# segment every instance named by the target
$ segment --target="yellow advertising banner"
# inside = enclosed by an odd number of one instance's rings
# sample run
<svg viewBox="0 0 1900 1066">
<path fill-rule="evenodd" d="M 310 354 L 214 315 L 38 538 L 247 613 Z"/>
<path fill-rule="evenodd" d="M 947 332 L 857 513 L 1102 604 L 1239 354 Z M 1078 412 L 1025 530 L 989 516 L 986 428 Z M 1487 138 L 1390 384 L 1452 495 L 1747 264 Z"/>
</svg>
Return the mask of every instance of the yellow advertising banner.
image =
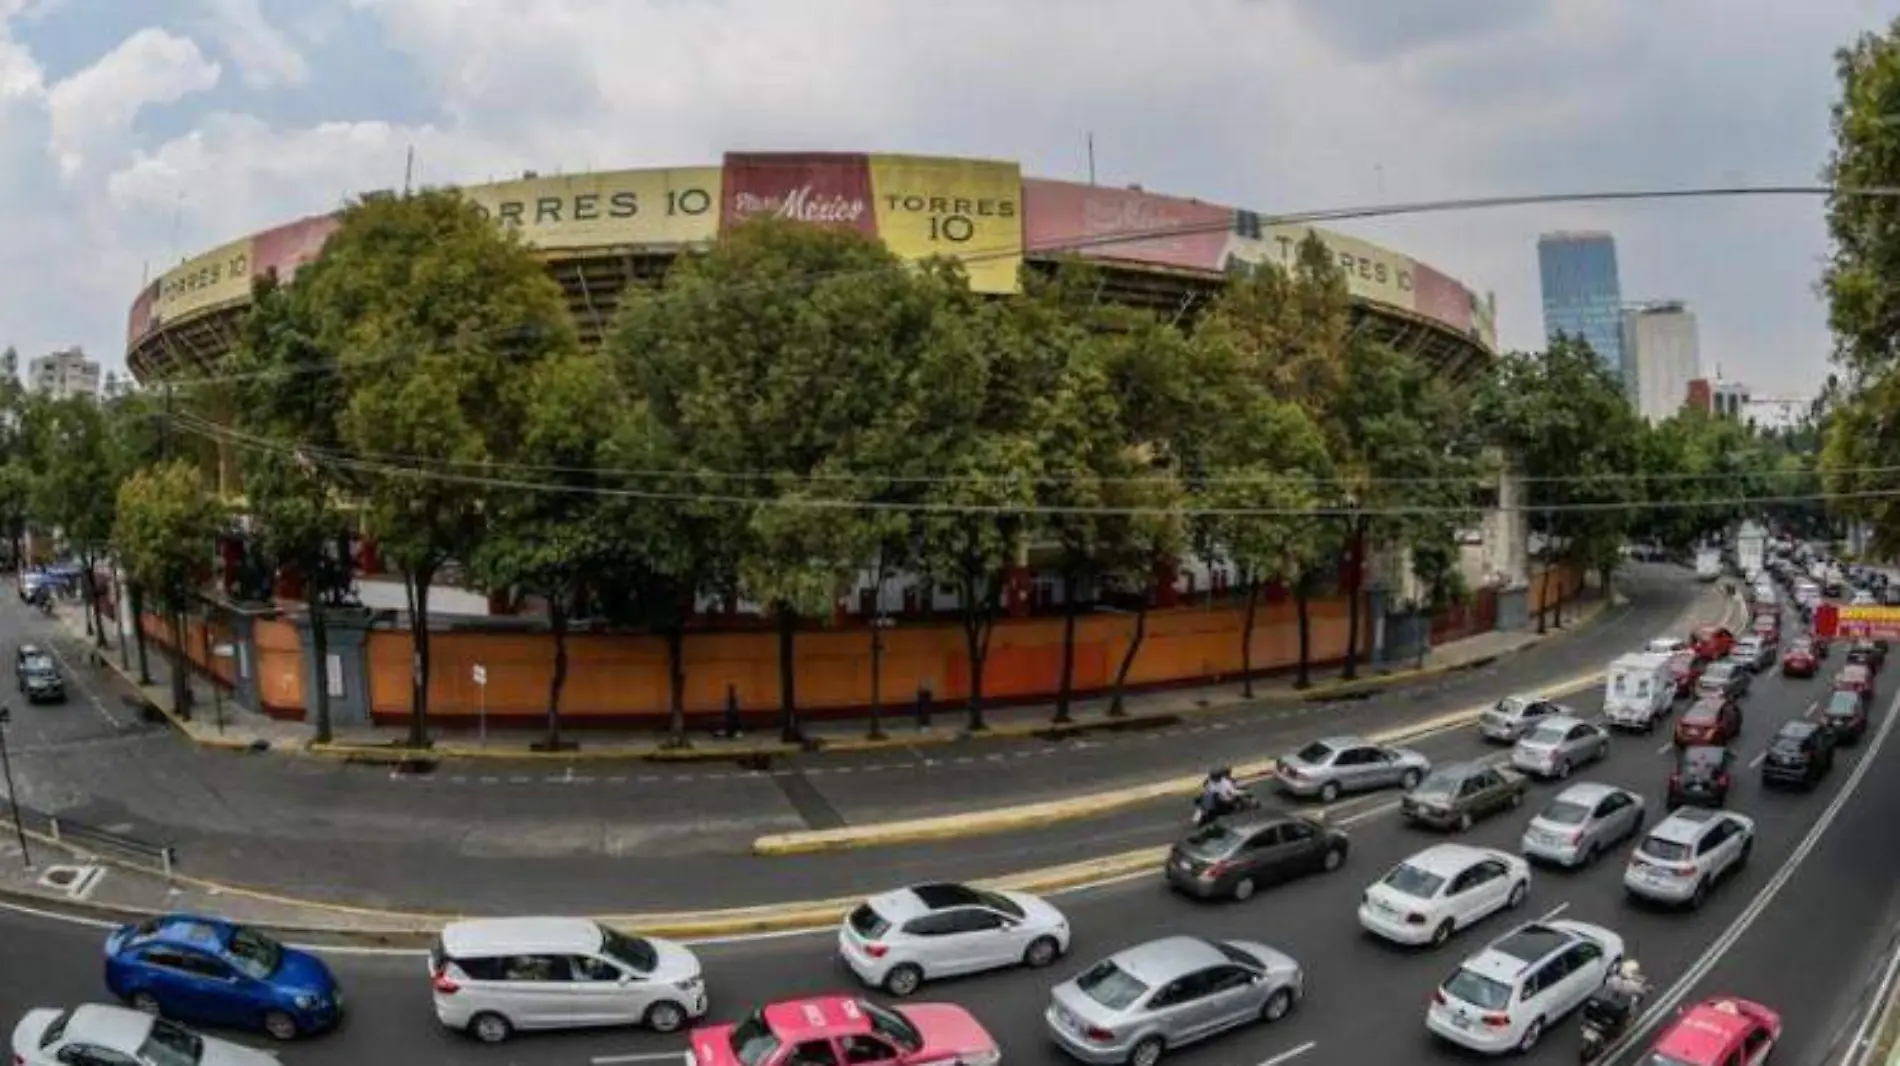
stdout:
<svg viewBox="0 0 1900 1066">
<path fill-rule="evenodd" d="M 525 242 L 541 249 L 574 249 L 631 245 L 685 245 L 712 241 L 718 232 L 723 171 L 718 167 L 689 168 L 634 170 L 527 179 L 467 187 L 462 190 L 485 214 L 519 233 Z"/>
<path fill-rule="evenodd" d="M 1312 232 L 1331 250 L 1346 279 L 1352 295 L 1361 299 L 1390 305 L 1409 311 L 1416 310 L 1412 261 L 1407 257 L 1373 244 L 1329 230 L 1301 225 L 1247 225 L 1248 213 L 1238 215 L 1237 233 L 1230 237 L 1225 258 L 1251 264 L 1270 263 L 1290 270 L 1295 264 L 1299 244 Z"/>
<path fill-rule="evenodd" d="M 252 239 L 247 237 L 221 246 L 190 259 L 162 275 L 152 313 L 154 323 L 167 323 L 201 310 L 231 301 L 248 298 L 252 279 Z"/>
<path fill-rule="evenodd" d="M 1022 183 L 1018 163 L 894 155 L 870 156 L 871 183 L 879 236 L 896 255 L 914 261 L 941 255 L 962 260 L 973 291 L 988 293 L 1017 293 L 1023 249 Z"/>
</svg>

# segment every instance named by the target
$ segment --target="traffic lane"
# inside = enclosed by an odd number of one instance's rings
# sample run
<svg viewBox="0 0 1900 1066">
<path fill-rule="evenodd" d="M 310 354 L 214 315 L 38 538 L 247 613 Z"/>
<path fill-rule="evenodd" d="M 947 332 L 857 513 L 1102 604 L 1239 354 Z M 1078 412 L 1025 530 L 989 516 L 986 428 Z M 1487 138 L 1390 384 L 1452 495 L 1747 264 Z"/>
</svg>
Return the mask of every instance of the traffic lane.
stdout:
<svg viewBox="0 0 1900 1066">
<path fill-rule="evenodd" d="M 1738 781 L 1735 806 L 1757 817 L 1759 836 L 1752 867 L 1693 916 L 1633 907 L 1622 902 L 1620 861 L 1609 860 L 1578 875 L 1538 871 L 1528 905 L 1515 915 L 1493 917 L 1437 951 L 1395 951 L 1360 933 L 1353 914 L 1362 889 L 1400 859 L 1443 838 L 1376 816 L 1352 828 L 1354 855 L 1342 872 L 1277 888 L 1241 905 L 1201 904 L 1175 896 L 1154 877 L 1061 897 L 1078 935 L 1073 954 L 1048 972 L 1017 971 L 927 986 L 920 999 L 956 1001 L 970 1007 L 1001 1040 L 1012 1062 L 1055 1063 L 1067 1061 L 1044 1037 L 1041 1016 L 1049 986 L 1132 941 L 1173 932 L 1263 939 L 1294 954 L 1308 969 L 1310 995 L 1299 1011 L 1280 1025 L 1245 1029 L 1170 1059 L 1185 1063 L 1261 1062 L 1311 1042 L 1300 1062 L 1459 1061 L 1463 1056 L 1427 1041 L 1421 1023 L 1426 996 L 1457 962 L 1517 922 L 1563 906 L 1562 916 L 1599 921 L 1623 934 L 1657 981 L 1667 984 L 1735 917 L 1850 771 L 1858 752 L 1842 763 L 1826 787 L 1807 795 L 1762 794 L 1752 775 Z M 342 957 L 332 960 L 351 997 L 352 1015 L 344 1030 L 290 1050 L 287 1062 L 405 1061 L 549 1064 L 680 1051 L 683 1040 L 628 1031 L 527 1037 L 500 1049 L 479 1046 L 435 1026 L 419 959 Z M 701 946 L 718 1017 L 732 1017 L 770 999 L 856 987 L 837 961 L 829 935 Z M 36 927 L 12 936 L 19 923 L 0 915 L 0 999 L 14 1012 L 45 1003 L 99 999 L 98 932 Z M 1660 804 L 1659 758 L 1639 745 L 1622 745 L 1587 777 L 1626 783 Z M 1530 813 L 1556 789 L 1543 785 L 1522 812 L 1485 821 L 1462 839 L 1512 850 Z M 1532 1061 L 1568 1061 L 1575 1029 L 1566 1024 Z M 1770 915 L 1758 931 L 1782 919 Z M 1859 920 L 1843 908 L 1842 921 Z"/>
</svg>

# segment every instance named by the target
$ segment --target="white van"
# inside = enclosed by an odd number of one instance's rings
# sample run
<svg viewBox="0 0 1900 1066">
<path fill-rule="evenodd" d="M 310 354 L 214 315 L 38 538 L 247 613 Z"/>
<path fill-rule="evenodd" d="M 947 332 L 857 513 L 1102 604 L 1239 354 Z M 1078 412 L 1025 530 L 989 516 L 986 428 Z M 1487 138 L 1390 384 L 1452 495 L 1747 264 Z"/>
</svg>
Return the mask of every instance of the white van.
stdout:
<svg viewBox="0 0 1900 1066">
<path fill-rule="evenodd" d="M 1604 715 L 1612 727 L 1649 733 L 1657 721 L 1669 712 L 1675 696 L 1675 682 L 1669 667 L 1670 655 L 1647 652 L 1624 655 L 1613 661 L 1606 672 Z"/>
<path fill-rule="evenodd" d="M 430 952 L 429 962 L 435 1011 L 443 1026 L 467 1032 L 486 1044 L 504 1042 L 518 1030 L 572 1028 L 642 1024 L 657 1031 L 672 1032 L 707 1013 L 708 1000 L 700 962 L 690 950 L 672 942 L 627 935 L 590 920 L 578 918 L 506 918 L 459 921 L 447 925 Z"/>
</svg>

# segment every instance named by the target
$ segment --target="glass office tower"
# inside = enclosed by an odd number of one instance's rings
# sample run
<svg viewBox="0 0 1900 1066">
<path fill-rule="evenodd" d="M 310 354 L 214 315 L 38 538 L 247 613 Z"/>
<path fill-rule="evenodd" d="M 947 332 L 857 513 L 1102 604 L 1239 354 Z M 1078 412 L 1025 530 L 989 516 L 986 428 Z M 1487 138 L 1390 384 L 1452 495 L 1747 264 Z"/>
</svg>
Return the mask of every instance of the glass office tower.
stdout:
<svg viewBox="0 0 1900 1066">
<path fill-rule="evenodd" d="M 1622 304 L 1614 239 L 1606 232 L 1559 232 L 1540 236 L 1538 247 L 1545 334 L 1550 339 L 1560 333 L 1584 339 L 1603 363 L 1629 388 L 1634 382 L 1633 368 L 1629 365 L 1624 348 Z"/>
</svg>

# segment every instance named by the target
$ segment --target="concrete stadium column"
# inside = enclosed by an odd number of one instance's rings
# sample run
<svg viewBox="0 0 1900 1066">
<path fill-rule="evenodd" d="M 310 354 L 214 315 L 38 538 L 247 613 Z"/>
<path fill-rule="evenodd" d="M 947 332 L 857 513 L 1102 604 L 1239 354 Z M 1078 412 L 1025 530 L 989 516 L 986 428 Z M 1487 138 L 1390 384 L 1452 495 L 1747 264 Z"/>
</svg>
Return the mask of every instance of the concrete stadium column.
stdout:
<svg viewBox="0 0 1900 1066">
<path fill-rule="evenodd" d="M 369 612 L 344 609 L 325 612 L 328 663 L 316 662 L 307 612 L 299 612 L 290 618 L 298 633 L 304 667 L 304 690 L 305 722 L 313 723 L 319 685 L 329 685 L 331 723 L 335 728 L 371 724 L 367 646 L 371 617 Z"/>
</svg>

